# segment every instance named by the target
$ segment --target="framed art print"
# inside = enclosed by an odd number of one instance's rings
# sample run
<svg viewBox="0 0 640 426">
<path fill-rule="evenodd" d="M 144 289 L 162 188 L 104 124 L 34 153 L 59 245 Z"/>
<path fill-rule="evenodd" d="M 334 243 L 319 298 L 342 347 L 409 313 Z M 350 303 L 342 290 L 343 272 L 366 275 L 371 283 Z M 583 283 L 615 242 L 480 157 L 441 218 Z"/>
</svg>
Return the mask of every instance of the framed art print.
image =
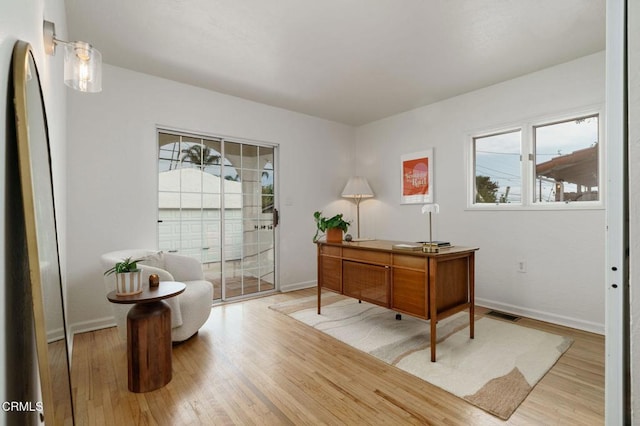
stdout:
<svg viewBox="0 0 640 426">
<path fill-rule="evenodd" d="M 433 160 L 433 148 L 423 151 L 410 154 L 401 155 L 401 204 L 418 204 L 433 203 L 434 200 L 433 195 L 433 169 L 434 165 Z"/>
</svg>

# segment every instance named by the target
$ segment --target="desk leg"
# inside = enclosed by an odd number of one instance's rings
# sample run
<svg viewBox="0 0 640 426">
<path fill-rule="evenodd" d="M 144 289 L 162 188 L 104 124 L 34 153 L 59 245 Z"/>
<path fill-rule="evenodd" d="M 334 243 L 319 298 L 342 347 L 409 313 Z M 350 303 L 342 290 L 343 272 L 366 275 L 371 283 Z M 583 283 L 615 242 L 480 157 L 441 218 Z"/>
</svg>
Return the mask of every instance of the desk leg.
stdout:
<svg viewBox="0 0 640 426">
<path fill-rule="evenodd" d="M 318 244 L 317 249 L 317 304 L 317 314 L 320 315 L 321 313 L 321 298 L 322 276 L 322 258 L 320 252 L 320 247 Z"/>
<path fill-rule="evenodd" d="M 171 308 L 163 301 L 136 304 L 129 312 L 127 316 L 128 381 L 129 391 L 138 393 L 151 391 L 162 387 L 171 381 L 172 377 Z"/>
<path fill-rule="evenodd" d="M 429 300 L 430 330 L 431 362 L 435 362 L 436 360 L 437 325 L 437 308 L 436 299 L 437 295 L 436 288 L 436 278 L 437 262 L 434 257 L 429 258 L 428 278 Z"/>
<path fill-rule="evenodd" d="M 468 259 L 468 267 L 469 296 L 470 300 L 469 301 L 470 305 L 469 307 L 470 319 L 469 317 L 470 325 L 470 338 L 474 339 L 475 304 L 475 264 L 474 253 L 472 252 Z"/>
</svg>

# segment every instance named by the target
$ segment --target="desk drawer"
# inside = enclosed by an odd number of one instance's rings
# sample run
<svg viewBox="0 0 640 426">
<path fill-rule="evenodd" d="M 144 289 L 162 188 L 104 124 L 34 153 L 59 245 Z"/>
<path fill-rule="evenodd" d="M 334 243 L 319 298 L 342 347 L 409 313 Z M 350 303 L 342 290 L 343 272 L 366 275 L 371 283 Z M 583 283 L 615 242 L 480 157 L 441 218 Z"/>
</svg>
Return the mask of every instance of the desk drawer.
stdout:
<svg viewBox="0 0 640 426">
<path fill-rule="evenodd" d="M 324 255 L 337 256 L 341 256 L 341 247 L 322 245 L 320 247 L 320 253 Z"/>
<path fill-rule="evenodd" d="M 390 261 L 390 254 L 388 253 L 374 251 L 354 249 L 350 248 L 344 248 L 342 254 L 343 258 L 356 261 L 367 262 L 382 264 L 388 265 Z"/>
<path fill-rule="evenodd" d="M 426 270 L 426 258 L 422 256 L 417 256 L 405 255 L 393 254 L 393 266 L 398 267 L 402 267 L 424 271 Z"/>
</svg>

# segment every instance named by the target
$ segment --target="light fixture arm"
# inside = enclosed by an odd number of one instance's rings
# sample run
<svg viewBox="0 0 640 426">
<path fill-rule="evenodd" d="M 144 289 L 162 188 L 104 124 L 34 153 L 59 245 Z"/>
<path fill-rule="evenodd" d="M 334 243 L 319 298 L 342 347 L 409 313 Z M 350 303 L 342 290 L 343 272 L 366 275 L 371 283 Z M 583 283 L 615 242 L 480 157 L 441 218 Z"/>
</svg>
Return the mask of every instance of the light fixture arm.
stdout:
<svg viewBox="0 0 640 426">
<path fill-rule="evenodd" d="M 56 38 L 55 29 L 55 23 L 45 20 L 43 26 L 44 38 L 44 42 L 45 52 L 49 55 L 55 55 L 56 47 L 59 44 L 65 46 L 70 46 L 77 47 L 78 44 L 85 47 L 87 50 L 94 49 L 91 44 L 81 41 L 74 41 L 76 42 L 67 41 Z"/>
</svg>

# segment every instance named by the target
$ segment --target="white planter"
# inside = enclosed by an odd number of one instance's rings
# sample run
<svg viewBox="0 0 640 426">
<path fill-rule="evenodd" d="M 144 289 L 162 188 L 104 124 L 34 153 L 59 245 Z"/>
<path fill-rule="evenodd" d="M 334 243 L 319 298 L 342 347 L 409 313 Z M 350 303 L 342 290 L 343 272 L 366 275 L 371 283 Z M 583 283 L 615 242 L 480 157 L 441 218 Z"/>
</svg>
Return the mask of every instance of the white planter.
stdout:
<svg viewBox="0 0 640 426">
<path fill-rule="evenodd" d="M 142 269 L 137 270 L 132 272 L 120 273 L 115 273 L 116 281 L 116 295 L 121 296 L 134 295 L 143 292 L 141 276 Z"/>
</svg>

